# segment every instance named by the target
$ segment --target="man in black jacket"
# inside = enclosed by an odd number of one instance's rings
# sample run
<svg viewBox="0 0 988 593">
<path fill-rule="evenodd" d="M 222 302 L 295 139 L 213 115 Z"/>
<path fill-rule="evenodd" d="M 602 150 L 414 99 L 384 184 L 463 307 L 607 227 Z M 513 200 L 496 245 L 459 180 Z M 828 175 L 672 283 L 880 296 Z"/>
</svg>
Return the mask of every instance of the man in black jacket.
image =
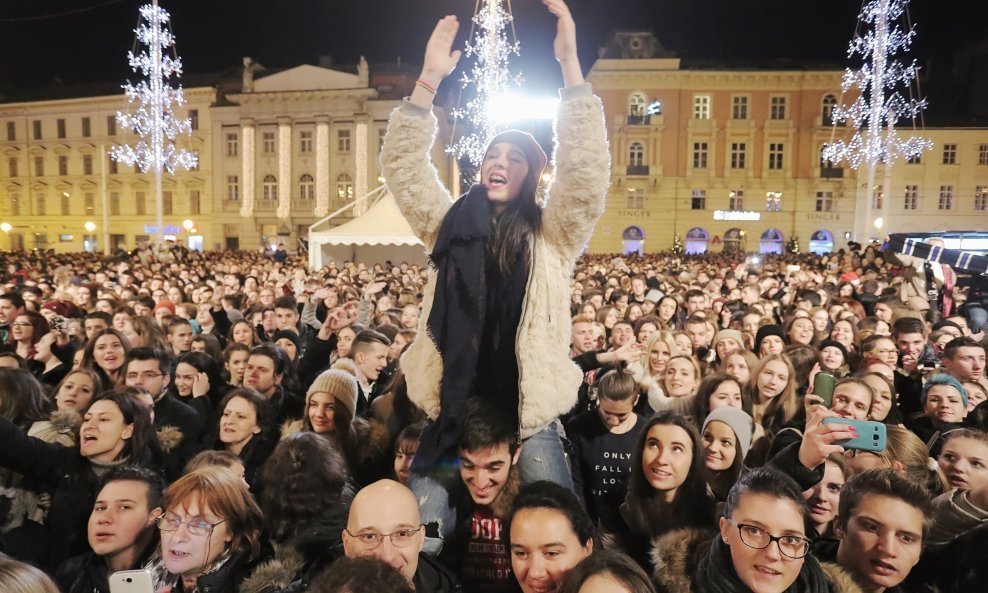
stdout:
<svg viewBox="0 0 988 593">
<path fill-rule="evenodd" d="M 348 523 L 342 535 L 345 554 L 350 558 L 371 556 L 381 559 L 399 571 L 413 586 L 416 593 L 448 593 L 461 590 L 455 579 L 444 567 L 422 553 L 425 535 L 415 495 L 406 487 L 392 480 L 381 480 L 362 489 L 354 498 L 350 508 Z"/>
<path fill-rule="evenodd" d="M 157 546 L 157 533 L 156 520 L 162 513 L 164 485 L 160 476 L 147 469 L 136 466 L 120 466 L 111 470 L 105 477 L 88 523 L 88 540 L 92 551 L 68 560 L 59 567 L 56 578 L 62 590 L 68 593 L 109 593 L 108 576 L 114 572 L 135 569 L 143 565 Z"/>
</svg>

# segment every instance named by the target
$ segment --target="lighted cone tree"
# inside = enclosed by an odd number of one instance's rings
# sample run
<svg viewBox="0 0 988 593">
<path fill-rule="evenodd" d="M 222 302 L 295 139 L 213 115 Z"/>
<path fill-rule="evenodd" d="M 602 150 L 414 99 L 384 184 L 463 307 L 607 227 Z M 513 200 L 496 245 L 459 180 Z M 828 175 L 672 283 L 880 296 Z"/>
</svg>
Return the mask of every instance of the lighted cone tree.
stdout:
<svg viewBox="0 0 988 593">
<path fill-rule="evenodd" d="M 113 159 L 138 168 L 142 172 L 154 172 L 156 192 L 156 220 L 158 241 L 162 243 L 164 235 L 162 180 L 163 170 L 173 175 L 180 169 L 190 170 L 197 166 L 197 156 L 190 151 L 176 148 L 174 141 L 182 134 L 191 135 L 191 120 L 176 117 L 173 107 L 185 104 L 182 86 L 172 87 L 169 81 L 172 77 L 179 78 L 182 71 L 182 61 L 174 52 L 175 39 L 167 26 L 170 20 L 169 14 L 158 6 L 157 0 L 153 0 L 152 4 L 140 7 L 140 23 L 135 31 L 138 42 L 146 47 L 141 53 L 128 52 L 128 61 L 133 71 L 142 73 L 144 79 L 135 85 L 129 82 L 123 86 L 129 103 L 138 105 L 132 114 L 118 112 L 116 118 L 122 128 L 134 131 L 141 139 L 134 145 L 117 145 L 111 148 L 110 154 Z"/>
<path fill-rule="evenodd" d="M 892 165 L 897 160 L 914 158 L 932 147 L 932 141 L 919 137 L 900 137 L 894 126 L 900 118 L 909 118 L 914 124 L 927 104 L 925 99 L 904 96 L 897 88 L 911 89 L 918 70 L 915 61 L 905 64 L 897 60 L 895 56 L 908 50 L 915 35 L 915 29 L 908 23 L 905 30 L 899 23 L 907 9 L 908 0 L 867 0 L 860 13 L 858 30 L 849 45 L 848 57 L 861 56 L 864 62 L 860 69 L 846 69 L 841 89 L 844 94 L 856 88 L 860 94 L 850 106 L 836 105 L 832 115 L 835 126 L 850 122 L 853 132 L 849 140 L 835 140 L 825 146 L 821 159 L 837 164 L 845 161 L 853 168 L 868 165 L 867 203 L 875 186 L 875 167 L 884 163 L 886 179 L 885 188 L 890 187 Z M 871 231 L 867 222 L 874 218 L 869 203 L 858 208 L 856 237 L 864 240 L 863 233 Z M 872 220 L 877 230 L 881 225 L 882 217 Z"/>
<path fill-rule="evenodd" d="M 465 157 L 475 166 L 480 166 L 488 142 L 500 130 L 492 114 L 491 104 L 493 99 L 504 94 L 510 89 L 519 85 L 521 81 L 520 75 L 510 73 L 509 66 L 510 56 L 519 54 L 520 44 L 515 40 L 509 40 L 508 30 L 512 20 L 510 0 L 481 0 L 472 21 L 474 27 L 465 47 L 465 56 L 476 58 L 472 69 L 461 77 L 462 88 L 474 87 L 473 97 L 462 107 L 453 110 L 454 118 L 467 120 L 473 129 L 448 147 L 447 151 L 458 158 Z"/>
</svg>

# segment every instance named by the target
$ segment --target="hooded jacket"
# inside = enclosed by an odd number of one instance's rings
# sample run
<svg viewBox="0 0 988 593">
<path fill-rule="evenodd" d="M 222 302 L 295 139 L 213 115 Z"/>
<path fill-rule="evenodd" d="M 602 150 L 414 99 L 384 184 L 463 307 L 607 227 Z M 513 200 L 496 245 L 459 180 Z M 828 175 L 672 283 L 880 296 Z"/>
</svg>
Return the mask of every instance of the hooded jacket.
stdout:
<svg viewBox="0 0 988 593">
<path fill-rule="evenodd" d="M 569 286 L 576 259 L 585 246 L 602 211 L 609 183 L 609 154 L 601 101 L 593 95 L 589 84 L 560 90 L 562 101 L 556 124 L 555 175 L 543 212 L 542 225 L 530 247 L 532 256 L 516 341 L 519 376 L 519 419 L 522 439 L 535 434 L 574 406 L 583 375 L 569 357 L 571 334 Z M 392 113 L 381 155 L 383 176 L 405 218 L 428 251 L 434 249 L 439 229 L 452 203 L 452 195 L 443 187 L 434 165 L 426 166 L 437 129 L 435 114 L 406 102 Z M 400 360 L 408 383 L 409 398 L 434 421 L 440 415 L 440 383 L 443 376 L 443 360 L 433 339 L 416 339 Z M 436 270 L 429 268 L 418 329 L 420 335 L 426 335 L 436 287 Z"/>
</svg>

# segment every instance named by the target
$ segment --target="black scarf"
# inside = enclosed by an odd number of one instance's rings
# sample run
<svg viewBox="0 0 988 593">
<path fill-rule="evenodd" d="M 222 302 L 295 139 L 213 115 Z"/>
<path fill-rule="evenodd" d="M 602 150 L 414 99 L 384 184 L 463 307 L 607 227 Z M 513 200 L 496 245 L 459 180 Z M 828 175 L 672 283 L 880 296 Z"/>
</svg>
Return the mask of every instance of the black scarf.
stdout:
<svg viewBox="0 0 988 593">
<path fill-rule="evenodd" d="M 415 470 L 426 472 L 438 467 L 449 467 L 456 459 L 456 446 L 467 410 L 468 401 L 478 387 L 478 366 L 484 359 L 505 360 L 504 353 L 510 352 L 510 360 L 515 361 L 515 338 L 527 277 L 528 266 L 515 265 L 506 278 L 495 273 L 496 263 L 488 259 L 492 230 L 492 218 L 486 187 L 475 184 L 466 194 L 455 202 L 445 216 L 430 256 L 430 263 L 438 274 L 432 307 L 427 322 L 428 332 L 442 358 L 444 366 L 440 387 L 441 416 L 424 428 L 414 462 Z M 517 365 L 514 361 L 514 395 L 517 408 Z M 491 343 L 498 355 L 490 357 Z M 512 369 L 501 369 L 509 377 Z M 498 285 L 490 286 L 490 278 Z M 483 381 L 490 372 L 483 372 Z M 498 338 L 509 335 L 510 340 Z"/>
<path fill-rule="evenodd" d="M 729 548 L 720 537 L 715 537 L 711 545 L 709 553 L 701 559 L 693 578 L 696 593 L 750 593 L 750 591 L 738 577 L 732 563 Z M 830 587 L 824 573 L 816 559 L 807 554 L 796 581 L 786 589 L 784 593 L 829 593 Z"/>
</svg>

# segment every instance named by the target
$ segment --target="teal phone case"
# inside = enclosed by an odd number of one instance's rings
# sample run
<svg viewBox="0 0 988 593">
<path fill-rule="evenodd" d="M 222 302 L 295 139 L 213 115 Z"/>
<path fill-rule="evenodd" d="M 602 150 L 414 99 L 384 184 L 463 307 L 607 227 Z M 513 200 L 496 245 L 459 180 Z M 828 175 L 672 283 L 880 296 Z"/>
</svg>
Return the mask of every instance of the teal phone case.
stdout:
<svg viewBox="0 0 988 593">
<path fill-rule="evenodd" d="M 873 421 L 848 419 L 837 417 L 828 417 L 823 419 L 823 423 L 830 424 L 839 424 L 853 426 L 857 429 L 858 437 L 851 439 L 834 441 L 846 449 L 850 449 L 874 452 L 884 451 L 887 445 L 887 432 L 885 423 Z"/>
</svg>

